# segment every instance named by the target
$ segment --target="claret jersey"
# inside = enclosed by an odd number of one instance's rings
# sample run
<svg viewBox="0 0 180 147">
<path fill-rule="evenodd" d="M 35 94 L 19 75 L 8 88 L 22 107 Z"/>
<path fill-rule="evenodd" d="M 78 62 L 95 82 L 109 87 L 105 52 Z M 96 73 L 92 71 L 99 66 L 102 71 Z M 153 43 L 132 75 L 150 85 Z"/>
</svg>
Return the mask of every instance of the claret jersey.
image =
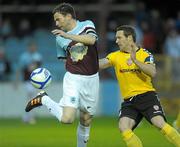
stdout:
<svg viewBox="0 0 180 147">
<path fill-rule="evenodd" d="M 70 73 L 84 75 L 91 75 L 97 73 L 99 68 L 98 59 L 97 45 L 96 43 L 93 45 L 87 45 L 77 42 L 75 42 L 69 39 L 64 38 L 60 36 L 56 36 L 57 53 L 57 57 L 60 58 L 66 58 L 66 70 L 70 72 Z M 87 20 L 85 21 L 79 22 L 81 21 L 77 21 L 76 27 L 72 30 L 66 33 L 78 35 L 85 34 L 89 34 L 95 36 L 97 40 L 97 36 L 96 32 L 95 27 L 92 21 Z"/>
</svg>

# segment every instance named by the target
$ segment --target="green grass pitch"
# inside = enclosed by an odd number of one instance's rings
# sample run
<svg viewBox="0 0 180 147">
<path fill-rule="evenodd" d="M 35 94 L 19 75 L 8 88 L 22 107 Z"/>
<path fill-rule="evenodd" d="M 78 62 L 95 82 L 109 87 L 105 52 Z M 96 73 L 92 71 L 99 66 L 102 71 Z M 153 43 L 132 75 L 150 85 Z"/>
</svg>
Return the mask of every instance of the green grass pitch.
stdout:
<svg viewBox="0 0 180 147">
<path fill-rule="evenodd" d="M 59 124 L 57 120 L 53 119 L 44 119 L 40 118 L 42 119 L 38 119 L 37 124 L 33 125 L 24 124 L 20 120 L 16 119 L 0 119 L 0 147 L 76 147 L 76 127 L 79 121 L 75 121 L 72 125 Z M 117 118 L 113 117 L 98 117 L 93 120 L 91 129 L 90 138 L 88 145 L 88 147 L 126 147 L 125 143 L 123 142 L 122 137 L 118 129 L 118 123 Z M 135 131 L 136 135 L 142 140 L 144 147 L 175 147 L 171 144 L 170 144 L 158 130 L 145 121 L 143 121 L 138 127 Z"/>
</svg>

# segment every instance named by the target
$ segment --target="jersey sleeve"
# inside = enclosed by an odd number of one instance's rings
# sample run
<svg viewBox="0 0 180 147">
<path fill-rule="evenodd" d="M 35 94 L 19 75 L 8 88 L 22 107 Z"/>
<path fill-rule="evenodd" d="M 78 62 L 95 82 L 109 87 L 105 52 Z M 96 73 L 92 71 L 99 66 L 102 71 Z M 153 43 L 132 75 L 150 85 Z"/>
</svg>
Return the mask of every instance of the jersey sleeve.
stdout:
<svg viewBox="0 0 180 147">
<path fill-rule="evenodd" d="M 147 54 L 144 60 L 144 63 L 149 64 L 155 64 L 154 61 L 154 57 L 151 53 L 147 51 Z"/>
<path fill-rule="evenodd" d="M 57 57 L 60 59 L 66 58 L 66 52 L 64 48 L 63 39 L 62 37 L 58 36 L 56 38 L 56 47 L 57 53 Z"/>
<path fill-rule="evenodd" d="M 111 53 L 106 56 L 106 57 L 109 61 L 112 66 L 116 65 L 115 64 L 115 55 L 117 54 L 113 53 Z"/>
<path fill-rule="evenodd" d="M 96 41 L 98 38 L 96 31 L 95 26 L 93 22 L 89 20 L 87 20 L 86 23 L 85 33 L 88 34 L 92 35 L 96 37 Z"/>
</svg>

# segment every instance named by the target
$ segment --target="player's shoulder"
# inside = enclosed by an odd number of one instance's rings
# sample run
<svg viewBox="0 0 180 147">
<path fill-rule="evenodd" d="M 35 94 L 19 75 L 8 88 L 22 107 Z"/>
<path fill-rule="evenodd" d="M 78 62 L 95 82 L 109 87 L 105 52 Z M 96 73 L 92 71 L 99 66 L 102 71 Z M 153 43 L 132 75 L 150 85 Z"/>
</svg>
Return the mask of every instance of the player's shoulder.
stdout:
<svg viewBox="0 0 180 147">
<path fill-rule="evenodd" d="M 94 25 L 93 21 L 89 20 L 85 20 L 83 21 L 79 21 L 80 24 L 84 26 L 90 26 L 94 27 Z"/>
<path fill-rule="evenodd" d="M 143 53 L 142 58 L 146 59 L 143 61 L 146 63 L 150 63 L 154 64 L 154 57 L 152 53 L 146 49 L 143 49 L 142 47 L 142 51 Z"/>
<path fill-rule="evenodd" d="M 120 55 L 120 51 L 115 51 L 110 53 L 106 56 L 109 57 L 114 57 L 118 55 L 119 53 Z"/>
<path fill-rule="evenodd" d="M 144 48 L 140 48 L 141 52 L 146 55 L 153 56 L 153 54 L 148 50 Z"/>
</svg>

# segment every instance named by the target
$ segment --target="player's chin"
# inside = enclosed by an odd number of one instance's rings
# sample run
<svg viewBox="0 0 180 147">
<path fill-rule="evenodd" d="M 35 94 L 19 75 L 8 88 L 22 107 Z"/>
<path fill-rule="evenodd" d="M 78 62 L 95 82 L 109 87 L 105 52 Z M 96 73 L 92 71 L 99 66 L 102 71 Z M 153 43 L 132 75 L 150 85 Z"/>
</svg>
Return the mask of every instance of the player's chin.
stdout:
<svg viewBox="0 0 180 147">
<path fill-rule="evenodd" d="M 118 44 L 118 47 L 121 48 L 122 48 L 122 45 Z"/>
</svg>

